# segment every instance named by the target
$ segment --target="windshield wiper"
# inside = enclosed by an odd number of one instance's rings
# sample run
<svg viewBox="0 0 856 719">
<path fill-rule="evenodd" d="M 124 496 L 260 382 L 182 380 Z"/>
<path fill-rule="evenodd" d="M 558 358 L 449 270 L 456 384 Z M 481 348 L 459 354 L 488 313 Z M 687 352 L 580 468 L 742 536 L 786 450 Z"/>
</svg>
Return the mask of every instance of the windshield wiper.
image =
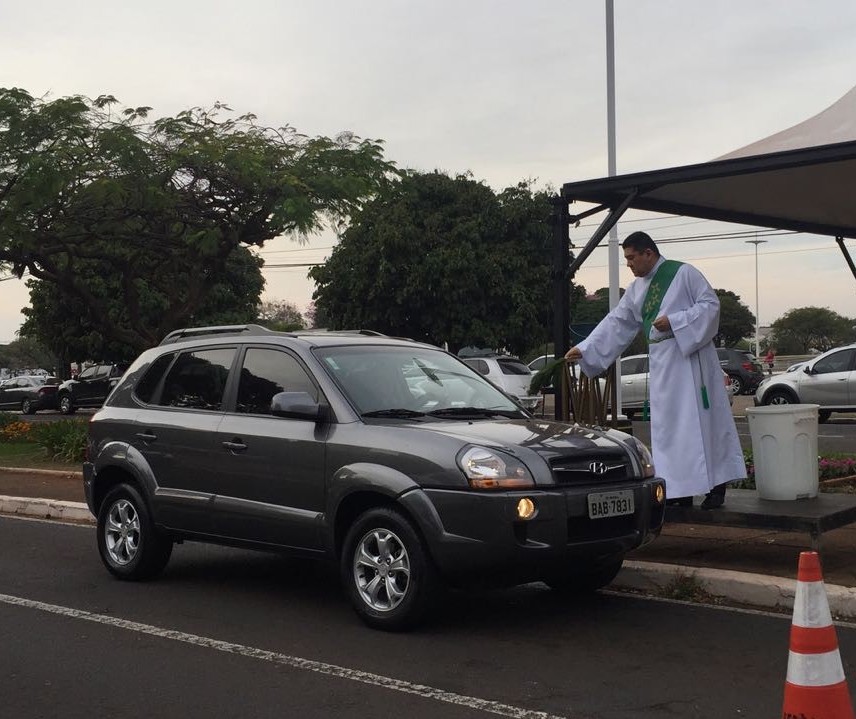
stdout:
<svg viewBox="0 0 856 719">
<path fill-rule="evenodd" d="M 403 418 L 412 418 L 425 416 L 425 413 L 404 408 L 390 408 L 386 409 L 382 409 L 366 412 L 361 414 L 361 417 L 368 418 L 378 417 Z"/>
<path fill-rule="evenodd" d="M 507 410 L 473 407 L 449 407 L 438 409 L 428 412 L 428 416 L 445 417 L 491 417 L 498 416 L 510 418 L 519 418 L 522 416 L 520 412 L 515 410 Z"/>
</svg>

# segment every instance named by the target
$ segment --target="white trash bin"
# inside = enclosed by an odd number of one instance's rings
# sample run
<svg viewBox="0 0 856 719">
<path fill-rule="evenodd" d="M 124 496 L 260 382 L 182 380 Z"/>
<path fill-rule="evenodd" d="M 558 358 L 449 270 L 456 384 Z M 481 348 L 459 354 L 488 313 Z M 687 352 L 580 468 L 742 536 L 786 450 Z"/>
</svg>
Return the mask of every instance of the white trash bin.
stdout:
<svg viewBox="0 0 856 719">
<path fill-rule="evenodd" d="M 819 481 L 818 454 L 818 404 L 791 404 L 755 407 L 746 409 L 752 445 L 756 488 L 760 498 L 774 500 L 791 500 L 817 497 Z"/>
</svg>

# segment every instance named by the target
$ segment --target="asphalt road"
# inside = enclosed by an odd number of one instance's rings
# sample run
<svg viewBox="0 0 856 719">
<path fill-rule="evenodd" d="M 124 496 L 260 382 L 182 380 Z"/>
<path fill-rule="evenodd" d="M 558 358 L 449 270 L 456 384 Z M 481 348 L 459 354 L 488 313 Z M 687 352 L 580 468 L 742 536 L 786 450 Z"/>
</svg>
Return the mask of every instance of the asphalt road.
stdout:
<svg viewBox="0 0 856 719">
<path fill-rule="evenodd" d="M 134 584 L 111 579 L 96 556 L 94 529 L 0 517 L 0 706 L 8 717 L 180 717 L 184 719 L 348 716 L 420 719 L 494 716 L 587 719 L 774 716 L 781 712 L 791 618 L 601 593 L 585 600 L 567 601 L 538 584 L 504 591 L 448 594 L 432 625 L 411 634 L 388 634 L 364 628 L 343 599 L 333 572 L 322 565 L 294 562 L 270 555 L 191 544 L 178 546 L 164 575 L 154 582 Z M 856 625 L 837 628 L 846 673 L 852 680 L 856 666 Z"/>
</svg>

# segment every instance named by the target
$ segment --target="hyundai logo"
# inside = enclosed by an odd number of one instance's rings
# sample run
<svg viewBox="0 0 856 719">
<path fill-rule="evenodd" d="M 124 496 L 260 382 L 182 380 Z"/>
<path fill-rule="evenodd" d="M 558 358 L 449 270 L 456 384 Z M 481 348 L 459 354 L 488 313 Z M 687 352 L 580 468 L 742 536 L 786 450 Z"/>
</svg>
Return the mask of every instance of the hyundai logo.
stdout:
<svg viewBox="0 0 856 719">
<path fill-rule="evenodd" d="M 609 469 L 605 463 L 600 461 L 595 461 L 589 463 L 588 467 L 590 472 L 594 474 L 601 475 L 605 474 Z"/>
</svg>

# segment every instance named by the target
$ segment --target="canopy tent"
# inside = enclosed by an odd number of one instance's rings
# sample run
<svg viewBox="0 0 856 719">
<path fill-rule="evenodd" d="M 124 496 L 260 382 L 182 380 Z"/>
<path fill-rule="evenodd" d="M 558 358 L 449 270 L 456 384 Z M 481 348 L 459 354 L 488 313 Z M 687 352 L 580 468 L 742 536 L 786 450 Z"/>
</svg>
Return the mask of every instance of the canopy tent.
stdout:
<svg viewBox="0 0 856 719">
<path fill-rule="evenodd" d="M 842 240 L 856 236 L 856 87 L 829 108 L 800 124 L 710 162 L 565 184 L 554 201 L 553 232 L 554 325 L 553 332 L 557 354 L 568 347 L 570 318 L 567 287 L 576 272 L 625 211 L 629 208 L 830 236 L 835 238 L 855 278 L 856 268 Z M 604 211 L 608 213 L 585 246 L 569 264 L 569 227 L 583 218 Z M 594 203 L 596 207 L 572 215 L 570 208 L 574 202 Z"/>
</svg>

